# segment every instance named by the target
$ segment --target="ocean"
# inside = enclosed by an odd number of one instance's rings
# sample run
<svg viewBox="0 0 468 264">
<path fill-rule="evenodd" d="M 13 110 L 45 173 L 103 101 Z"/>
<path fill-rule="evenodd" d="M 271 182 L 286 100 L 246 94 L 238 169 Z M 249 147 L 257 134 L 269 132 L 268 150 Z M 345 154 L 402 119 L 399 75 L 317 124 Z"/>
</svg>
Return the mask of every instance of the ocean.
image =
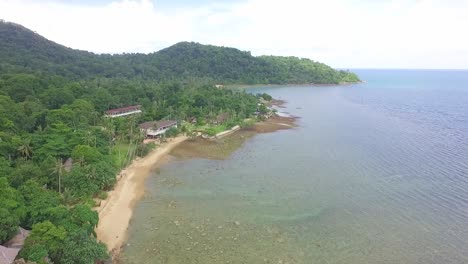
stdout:
<svg viewBox="0 0 468 264">
<path fill-rule="evenodd" d="M 308 263 L 352 264 L 375 263 L 445 263 L 468 263 L 468 71 L 404 70 L 355 70 L 365 83 L 351 85 L 318 87 L 310 86 L 272 87 L 256 87 L 248 90 L 253 93 L 266 92 L 279 99 L 287 101 L 286 107 L 279 110 L 300 117 L 297 128 L 265 134 L 238 134 L 233 136 L 237 147 L 230 145 L 228 154 L 216 159 L 177 157 L 177 150 L 169 162 L 153 173 L 147 181 L 147 194 L 137 205 L 129 229 L 129 238 L 123 252 L 124 263 Z"/>
</svg>

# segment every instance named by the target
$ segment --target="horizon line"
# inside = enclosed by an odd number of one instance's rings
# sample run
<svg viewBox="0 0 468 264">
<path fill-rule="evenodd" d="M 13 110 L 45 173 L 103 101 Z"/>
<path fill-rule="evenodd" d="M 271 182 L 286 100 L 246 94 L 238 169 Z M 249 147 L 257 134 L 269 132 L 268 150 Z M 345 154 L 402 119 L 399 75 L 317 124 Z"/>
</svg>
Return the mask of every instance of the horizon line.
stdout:
<svg viewBox="0 0 468 264">
<path fill-rule="evenodd" d="M 338 67 L 335 69 L 342 70 L 397 70 L 416 71 L 468 71 L 468 68 L 383 68 L 375 67 L 377 68 L 367 67 L 350 67 L 348 68 Z"/>
</svg>

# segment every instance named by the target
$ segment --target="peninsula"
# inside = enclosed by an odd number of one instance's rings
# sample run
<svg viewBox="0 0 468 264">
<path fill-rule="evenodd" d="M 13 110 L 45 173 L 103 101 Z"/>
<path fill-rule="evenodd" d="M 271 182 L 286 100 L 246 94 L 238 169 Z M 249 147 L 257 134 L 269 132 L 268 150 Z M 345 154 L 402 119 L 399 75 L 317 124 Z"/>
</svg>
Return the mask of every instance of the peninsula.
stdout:
<svg viewBox="0 0 468 264">
<path fill-rule="evenodd" d="M 231 84 L 298 84 L 302 83 L 331 84 L 358 82 L 360 78 L 348 71 L 339 71 L 321 63 L 293 57 L 262 56 L 258 57 L 237 49 L 183 42 L 150 54 L 98 54 L 72 49 L 53 42 L 20 25 L 1 21 L 0 26 L 0 191 L 0 242 L 8 252 L 7 242 L 21 230 L 30 230 L 17 257 L 40 263 L 51 260 L 55 263 L 93 263 L 110 258 L 108 250 L 119 246 L 124 237 L 108 237 L 105 230 L 115 228 L 119 234 L 123 233 L 131 216 L 131 205 L 142 192 L 142 176 L 135 182 L 135 176 L 147 174 L 157 160 L 188 136 L 198 133 L 204 133 L 211 136 L 237 125 L 245 125 L 245 120 L 262 119 L 268 112 L 264 102 L 272 99 L 267 94 L 255 95 L 225 87 Z M 113 223 L 116 210 L 122 211 L 122 218 Z M 136 165 L 127 167 L 139 156 L 138 169 L 134 169 Z M 124 177 L 116 186 L 118 174 Z M 137 191 L 139 195 L 130 194 L 125 192 Z M 104 218 L 99 223 L 99 215 Z"/>
</svg>

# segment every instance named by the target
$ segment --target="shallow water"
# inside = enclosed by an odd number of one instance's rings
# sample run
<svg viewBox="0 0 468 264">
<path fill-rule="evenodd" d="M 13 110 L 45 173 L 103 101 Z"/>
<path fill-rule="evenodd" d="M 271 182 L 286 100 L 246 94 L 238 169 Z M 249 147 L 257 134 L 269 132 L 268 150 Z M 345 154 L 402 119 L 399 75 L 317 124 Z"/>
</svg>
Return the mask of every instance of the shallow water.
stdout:
<svg viewBox="0 0 468 264">
<path fill-rule="evenodd" d="M 397 263 L 468 263 L 468 71 L 410 71 L 360 70 L 359 74 L 368 83 L 336 87 L 311 87 L 255 88 L 252 92 L 265 92 L 289 102 L 285 111 L 301 117 L 298 128 L 234 139 L 233 143 L 205 149 L 211 153 L 224 153 L 221 159 L 189 158 L 176 151 L 173 160 L 148 179 L 148 194 L 137 206 L 129 231 L 129 239 L 123 255 L 125 263 Z"/>
</svg>

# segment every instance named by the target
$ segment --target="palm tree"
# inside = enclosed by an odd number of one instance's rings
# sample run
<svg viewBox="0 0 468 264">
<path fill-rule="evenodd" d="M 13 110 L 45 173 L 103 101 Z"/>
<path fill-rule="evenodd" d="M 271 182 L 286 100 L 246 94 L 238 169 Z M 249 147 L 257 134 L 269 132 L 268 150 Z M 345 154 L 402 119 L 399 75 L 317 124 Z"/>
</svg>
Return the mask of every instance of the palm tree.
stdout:
<svg viewBox="0 0 468 264">
<path fill-rule="evenodd" d="M 24 139 L 22 143 L 18 148 L 17 150 L 19 151 L 21 156 L 27 160 L 31 158 L 32 154 L 32 148 L 30 145 L 31 142 L 30 139 Z"/>
<path fill-rule="evenodd" d="M 66 169 L 64 163 L 63 165 L 63 160 L 60 158 L 58 158 L 55 163 L 55 165 L 53 173 L 57 174 L 58 178 L 58 192 L 61 193 L 61 185 L 62 177 Z"/>
<path fill-rule="evenodd" d="M 90 131 L 86 131 L 83 137 L 83 140 L 84 144 L 89 145 L 87 146 L 92 146 L 96 147 L 96 140 L 97 140 L 95 135 Z"/>
<path fill-rule="evenodd" d="M 102 126 L 105 133 L 109 140 L 109 154 L 113 153 L 112 152 L 112 148 L 114 144 L 112 143 L 116 136 L 116 127 L 112 120 L 112 118 L 107 118 L 102 121 Z"/>
</svg>

